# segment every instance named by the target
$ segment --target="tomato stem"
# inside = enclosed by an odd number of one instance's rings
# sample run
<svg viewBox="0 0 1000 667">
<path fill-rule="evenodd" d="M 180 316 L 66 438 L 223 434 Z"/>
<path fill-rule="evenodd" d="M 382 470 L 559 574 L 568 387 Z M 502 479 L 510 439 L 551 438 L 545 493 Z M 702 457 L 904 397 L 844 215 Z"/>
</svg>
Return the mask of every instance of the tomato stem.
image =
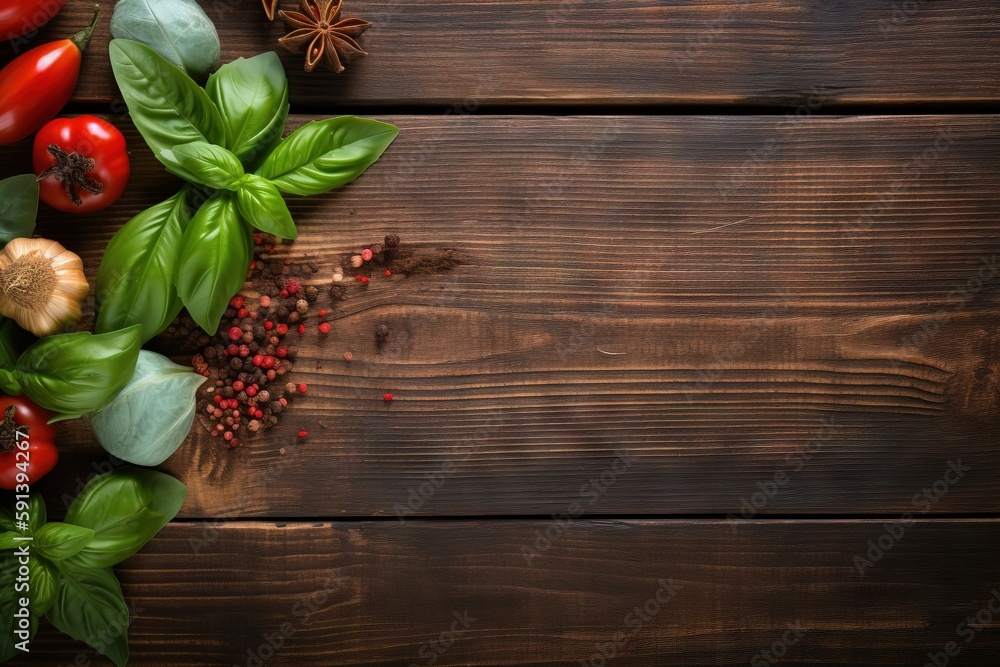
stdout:
<svg viewBox="0 0 1000 667">
<path fill-rule="evenodd" d="M 90 25 L 70 38 L 78 48 L 81 53 L 85 51 L 94 33 L 100 13 L 100 4 L 95 4 L 94 9 L 94 16 Z"/>
<path fill-rule="evenodd" d="M 5 410 L 2 421 L 0 421 L 0 451 L 9 453 L 15 449 L 17 437 L 17 425 L 15 419 L 16 408 L 10 404 Z"/>
</svg>

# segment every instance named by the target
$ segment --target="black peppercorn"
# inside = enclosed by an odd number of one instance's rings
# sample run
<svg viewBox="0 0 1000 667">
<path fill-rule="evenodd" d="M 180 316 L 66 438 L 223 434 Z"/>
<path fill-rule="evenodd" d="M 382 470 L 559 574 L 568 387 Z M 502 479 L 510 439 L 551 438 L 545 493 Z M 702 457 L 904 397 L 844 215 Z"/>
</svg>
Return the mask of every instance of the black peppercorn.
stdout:
<svg viewBox="0 0 1000 667">
<path fill-rule="evenodd" d="M 390 234 L 385 236 L 384 241 L 385 246 L 389 248 L 393 248 L 398 246 L 400 242 L 400 237 L 395 234 Z"/>
</svg>

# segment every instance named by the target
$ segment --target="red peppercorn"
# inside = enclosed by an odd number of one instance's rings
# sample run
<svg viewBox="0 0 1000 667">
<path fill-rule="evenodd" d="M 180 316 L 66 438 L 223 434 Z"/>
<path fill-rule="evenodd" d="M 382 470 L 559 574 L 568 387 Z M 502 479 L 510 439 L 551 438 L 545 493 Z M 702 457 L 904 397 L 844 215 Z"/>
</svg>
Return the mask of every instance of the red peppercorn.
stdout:
<svg viewBox="0 0 1000 667">
<path fill-rule="evenodd" d="M 239 309 L 243 307 L 245 302 L 244 297 L 237 295 L 232 298 L 230 302 L 230 306 L 236 309 Z"/>
<path fill-rule="evenodd" d="M 329 322 L 324 322 L 319 325 L 319 330 L 323 335 L 328 334 L 331 330 L 331 326 Z"/>
<path fill-rule="evenodd" d="M 259 234 L 254 234 L 253 237 L 254 243 L 259 246 L 263 243 L 263 239 L 261 235 Z"/>
<path fill-rule="evenodd" d="M 259 303 L 261 307 L 269 307 L 271 303 L 271 299 L 269 295 L 264 295 L 259 298 Z"/>
<path fill-rule="evenodd" d="M 239 346 L 238 352 L 240 357 L 247 357 L 250 353 L 249 347 L 244 344 Z"/>
<path fill-rule="evenodd" d="M 297 328 L 297 330 L 300 335 L 305 334 L 306 330 L 306 328 L 304 324 L 299 324 Z"/>
<path fill-rule="evenodd" d="M 213 398 L 213 400 L 216 405 L 220 405 L 222 403 L 223 399 L 222 395 L 216 394 Z"/>
<path fill-rule="evenodd" d="M 392 401 L 394 397 L 392 393 L 385 393 L 383 399 L 387 402 L 388 402 Z"/>
<path fill-rule="evenodd" d="M 234 341 L 239 339 L 243 336 L 243 332 L 242 328 L 234 326 L 229 329 L 228 335 L 230 339 Z"/>
<path fill-rule="evenodd" d="M 325 317 L 328 313 L 328 311 L 324 309 L 323 309 L 319 311 L 319 317 Z"/>
<path fill-rule="evenodd" d="M 260 366 L 266 370 L 273 368 L 277 360 L 272 356 L 265 356 Z"/>
<path fill-rule="evenodd" d="M 232 417 L 235 419 L 239 419 L 239 418 L 241 414 L 239 410 L 237 409 L 233 411 Z"/>
<path fill-rule="evenodd" d="M 245 308 L 240 308 L 237 313 L 238 318 L 247 318 L 250 316 L 250 312 L 247 308 L 243 307 Z"/>
<path fill-rule="evenodd" d="M 251 397 L 255 396 L 258 392 L 258 385 L 254 384 L 247 387 L 245 391 L 248 396 Z"/>
<path fill-rule="evenodd" d="M 287 298 L 289 295 L 287 289 L 283 289 L 280 293 L 281 298 Z"/>
<path fill-rule="evenodd" d="M 269 321 L 265 321 L 264 326 L 265 330 L 270 331 L 274 328 L 274 326 L 273 322 L 268 320 Z"/>
<path fill-rule="evenodd" d="M 308 435 L 308 431 L 304 429 L 303 429 L 298 432 L 298 436 L 301 438 L 306 438 Z"/>
<path fill-rule="evenodd" d="M 263 364 L 264 356 L 258 354 L 253 357 L 252 362 L 254 366 L 259 367 Z"/>
<path fill-rule="evenodd" d="M 237 392 L 243 391 L 243 390 L 245 386 L 243 382 L 238 380 L 234 382 L 233 381 L 232 388 Z"/>
<path fill-rule="evenodd" d="M 361 281 L 362 277 L 360 274 L 356 274 L 355 279 L 357 281 Z"/>
<path fill-rule="evenodd" d="M 386 269 L 384 273 L 385 277 L 389 277 L 393 274 L 392 273 L 390 270 Z"/>
<path fill-rule="evenodd" d="M 306 393 L 308 388 L 306 384 L 303 383 L 298 385 L 297 389 L 298 389 L 299 393 L 304 394 Z"/>
<path fill-rule="evenodd" d="M 279 358 L 286 358 L 288 350 L 287 346 L 278 346 L 275 351 L 275 356 Z"/>
<path fill-rule="evenodd" d="M 362 276 L 361 281 L 363 283 L 367 283 L 370 281 L 369 277 L 365 276 Z"/>
<path fill-rule="evenodd" d="M 226 356 L 233 357 L 238 356 L 239 352 L 239 347 L 234 344 L 230 344 L 226 349 Z"/>
<path fill-rule="evenodd" d="M 279 399 L 279 403 L 284 407 L 287 407 L 288 403 L 287 399 L 283 397 Z"/>
<path fill-rule="evenodd" d="M 288 326 L 285 324 L 281 324 L 277 325 L 276 330 L 277 334 L 282 336 L 286 334 L 288 330 Z"/>
<path fill-rule="evenodd" d="M 226 431 L 223 436 L 225 440 L 230 441 L 233 439 L 234 435 L 231 431 Z"/>
<path fill-rule="evenodd" d="M 289 282 L 286 286 L 286 291 L 292 295 L 297 294 L 301 287 L 299 282 L 294 280 Z"/>
<path fill-rule="evenodd" d="M 266 376 L 269 381 L 274 380 L 276 376 L 276 371 L 272 369 L 267 371 Z"/>
<path fill-rule="evenodd" d="M 361 256 L 364 261 L 370 261 L 373 256 L 372 250 L 367 248 L 362 251 Z"/>
</svg>

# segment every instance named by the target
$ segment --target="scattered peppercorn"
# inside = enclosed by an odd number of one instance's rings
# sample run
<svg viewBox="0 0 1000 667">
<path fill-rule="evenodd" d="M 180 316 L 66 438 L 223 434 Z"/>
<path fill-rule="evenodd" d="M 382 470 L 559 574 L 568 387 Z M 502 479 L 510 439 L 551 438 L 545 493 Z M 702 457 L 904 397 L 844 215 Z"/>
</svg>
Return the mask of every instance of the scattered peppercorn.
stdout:
<svg viewBox="0 0 1000 667">
<path fill-rule="evenodd" d="M 330 323 L 324 322 L 319 325 L 319 331 L 323 334 L 329 334 L 331 327 Z"/>
<path fill-rule="evenodd" d="M 395 234 L 390 234 L 385 236 L 384 241 L 386 247 L 390 248 L 394 248 L 398 246 L 400 242 L 400 237 Z"/>
<path fill-rule="evenodd" d="M 383 397 L 385 402 L 390 402 L 393 400 L 394 396 L 392 393 L 385 393 Z"/>
</svg>

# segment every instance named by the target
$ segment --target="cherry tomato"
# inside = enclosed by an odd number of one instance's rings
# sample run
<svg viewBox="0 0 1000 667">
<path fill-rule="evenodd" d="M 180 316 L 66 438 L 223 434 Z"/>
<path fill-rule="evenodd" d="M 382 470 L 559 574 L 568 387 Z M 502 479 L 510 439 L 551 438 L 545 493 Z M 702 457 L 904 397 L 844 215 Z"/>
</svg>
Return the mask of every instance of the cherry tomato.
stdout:
<svg viewBox="0 0 1000 667">
<path fill-rule="evenodd" d="M 0 4 L 0 40 L 11 40 L 39 29 L 55 16 L 65 6 L 66 0 L 3 0 Z"/>
<path fill-rule="evenodd" d="M 56 115 L 69 100 L 77 84 L 83 52 L 93 33 L 97 18 L 97 12 L 91 26 L 71 38 L 42 45 L 23 53 L 0 71 L 0 147 L 28 137 Z"/>
<path fill-rule="evenodd" d="M 85 115 L 73 118 L 62 118 L 51 121 L 40 130 L 34 139 L 33 158 L 35 172 L 40 178 L 40 199 L 57 210 L 73 213 L 90 213 L 110 206 L 122 195 L 130 175 L 130 165 L 124 137 L 119 130 L 108 122 L 94 116 Z"/>
<path fill-rule="evenodd" d="M 0 400 L 0 489 L 15 490 L 20 483 L 33 484 L 50 472 L 57 463 L 58 453 L 54 443 L 57 428 L 47 423 L 55 414 L 36 404 L 26 397 L 1 395 Z M 26 474 L 27 481 L 18 481 L 18 474 Z"/>
</svg>

